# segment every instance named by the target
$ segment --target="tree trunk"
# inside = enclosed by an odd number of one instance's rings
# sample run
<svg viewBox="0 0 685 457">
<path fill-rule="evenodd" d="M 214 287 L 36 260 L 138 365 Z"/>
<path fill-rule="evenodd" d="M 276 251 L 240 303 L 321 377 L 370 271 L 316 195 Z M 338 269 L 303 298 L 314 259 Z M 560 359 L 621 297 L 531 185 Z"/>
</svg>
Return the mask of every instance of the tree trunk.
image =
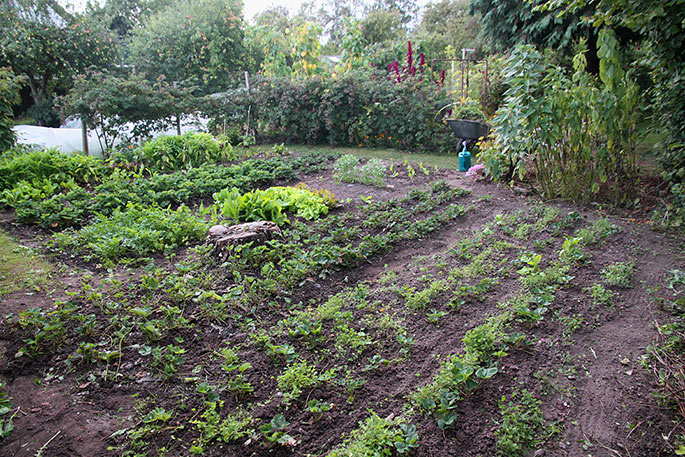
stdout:
<svg viewBox="0 0 685 457">
<path fill-rule="evenodd" d="M 596 31 L 592 30 L 589 30 L 587 43 L 588 45 L 588 51 L 586 55 L 587 63 L 587 72 L 593 75 L 599 76 L 599 61 L 597 45 L 597 41 L 598 37 Z"/>
</svg>

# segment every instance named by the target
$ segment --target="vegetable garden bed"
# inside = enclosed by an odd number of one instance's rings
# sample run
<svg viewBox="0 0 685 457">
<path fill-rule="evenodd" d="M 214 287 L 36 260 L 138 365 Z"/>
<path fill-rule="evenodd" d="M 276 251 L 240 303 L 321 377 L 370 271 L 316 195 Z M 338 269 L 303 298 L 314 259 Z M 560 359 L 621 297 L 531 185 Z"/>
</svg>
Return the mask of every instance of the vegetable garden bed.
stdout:
<svg viewBox="0 0 685 457">
<path fill-rule="evenodd" d="M 13 419 L 14 430 L 0 441 L 0 455 L 98 456 L 413 455 L 535 455 L 669 455 L 664 439 L 677 425 L 651 394 L 655 379 L 643 366 L 646 346 L 657 337 L 652 323 L 670 319 L 658 303 L 675 301 L 675 290 L 666 287 L 683 263 L 675 241 L 632 222 L 585 208 L 543 203 L 447 170 L 429 169 L 417 164 L 382 162 L 384 182 L 376 185 L 340 182 L 332 174 L 334 154 L 310 153 L 269 157 L 150 176 L 105 179 L 45 198 L 18 203 L 16 212 L 6 212 L 0 226 L 22 244 L 29 243 L 54 265 L 49 281 L 1 296 L 0 375 L 11 406 L 0 420 Z M 300 183 L 332 192 L 339 205 L 317 219 L 305 220 L 289 214 L 279 239 L 231 247 L 221 260 L 211 255 L 201 236 L 161 236 L 178 226 L 174 213 L 190 224 L 189 234 L 222 218 L 211 208 L 212 194 L 233 186 L 241 192 Z M 122 213 L 130 202 L 139 213 L 151 205 L 172 206 L 154 213 L 163 227 L 145 227 L 157 237 L 139 237 L 146 249 L 112 253 L 87 245 L 85 229 L 103 223 L 98 234 L 130 222 L 143 231 L 138 213 Z M 136 237 L 123 236 L 120 246 Z"/>
</svg>

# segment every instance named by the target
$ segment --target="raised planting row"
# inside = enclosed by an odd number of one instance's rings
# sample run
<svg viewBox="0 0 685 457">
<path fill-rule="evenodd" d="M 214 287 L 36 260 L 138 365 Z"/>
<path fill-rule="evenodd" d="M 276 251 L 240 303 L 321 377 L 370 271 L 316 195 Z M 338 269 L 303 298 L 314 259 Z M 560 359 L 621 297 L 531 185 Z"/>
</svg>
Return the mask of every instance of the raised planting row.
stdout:
<svg viewBox="0 0 685 457">
<path fill-rule="evenodd" d="M 197 167 L 165 174 L 155 173 L 150 176 L 116 166 L 110 167 L 101 161 L 91 158 L 65 156 L 55 151 L 23 153 L 0 163 L 0 176 L 3 185 L 0 203 L 15 209 L 17 218 L 21 222 L 53 229 L 83 225 L 94 213 L 108 215 L 117 209 L 123 209 L 129 204 L 155 205 L 163 208 L 173 205 L 186 204 L 209 197 L 215 192 L 234 187 L 246 192 L 277 180 L 291 180 L 297 172 L 305 173 L 326 168 L 329 157 L 325 154 L 309 153 L 293 158 L 274 157 L 263 159 L 251 159 L 229 166 L 204 164 Z"/>
</svg>

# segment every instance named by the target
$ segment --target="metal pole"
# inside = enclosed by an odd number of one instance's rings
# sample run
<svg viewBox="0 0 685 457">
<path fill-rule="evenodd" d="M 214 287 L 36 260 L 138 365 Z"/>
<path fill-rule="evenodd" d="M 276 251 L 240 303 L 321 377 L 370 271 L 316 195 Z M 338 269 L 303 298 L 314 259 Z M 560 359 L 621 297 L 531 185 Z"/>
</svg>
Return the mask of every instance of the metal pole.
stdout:
<svg viewBox="0 0 685 457">
<path fill-rule="evenodd" d="M 82 119 L 81 118 L 82 132 L 82 137 L 83 151 L 87 157 L 89 154 L 88 135 L 87 126 L 84 120 Z"/>
<path fill-rule="evenodd" d="M 177 135 L 180 136 L 181 136 L 181 123 L 180 114 L 177 114 L 176 117 L 176 125 Z M 177 89 L 178 81 L 174 81 L 173 84 L 173 89 Z"/>
<path fill-rule="evenodd" d="M 251 105 L 248 105 L 247 120 L 247 129 L 245 133 L 247 135 L 249 135 L 250 131 L 250 119 Z M 248 96 L 249 98 L 250 88 L 249 75 L 248 71 L 244 71 L 246 87 L 248 92 Z"/>
<path fill-rule="evenodd" d="M 461 63 L 461 79 L 460 94 L 460 98 L 464 98 L 464 60 L 462 60 Z"/>
</svg>

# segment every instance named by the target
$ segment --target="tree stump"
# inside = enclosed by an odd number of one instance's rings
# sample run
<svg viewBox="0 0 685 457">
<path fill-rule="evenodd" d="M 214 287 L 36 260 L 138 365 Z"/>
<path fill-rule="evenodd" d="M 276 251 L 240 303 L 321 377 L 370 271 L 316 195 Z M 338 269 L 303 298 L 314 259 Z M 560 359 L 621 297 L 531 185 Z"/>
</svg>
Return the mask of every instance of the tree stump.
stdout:
<svg viewBox="0 0 685 457">
<path fill-rule="evenodd" d="M 229 226 L 217 225 L 210 228 L 208 232 L 207 242 L 212 243 L 213 247 L 211 253 L 219 256 L 222 260 L 226 260 L 228 254 L 226 247 L 239 244 L 243 244 L 254 241 L 261 242 L 267 241 L 277 236 L 282 236 L 281 230 L 276 223 L 268 221 L 258 221 Z"/>
</svg>

